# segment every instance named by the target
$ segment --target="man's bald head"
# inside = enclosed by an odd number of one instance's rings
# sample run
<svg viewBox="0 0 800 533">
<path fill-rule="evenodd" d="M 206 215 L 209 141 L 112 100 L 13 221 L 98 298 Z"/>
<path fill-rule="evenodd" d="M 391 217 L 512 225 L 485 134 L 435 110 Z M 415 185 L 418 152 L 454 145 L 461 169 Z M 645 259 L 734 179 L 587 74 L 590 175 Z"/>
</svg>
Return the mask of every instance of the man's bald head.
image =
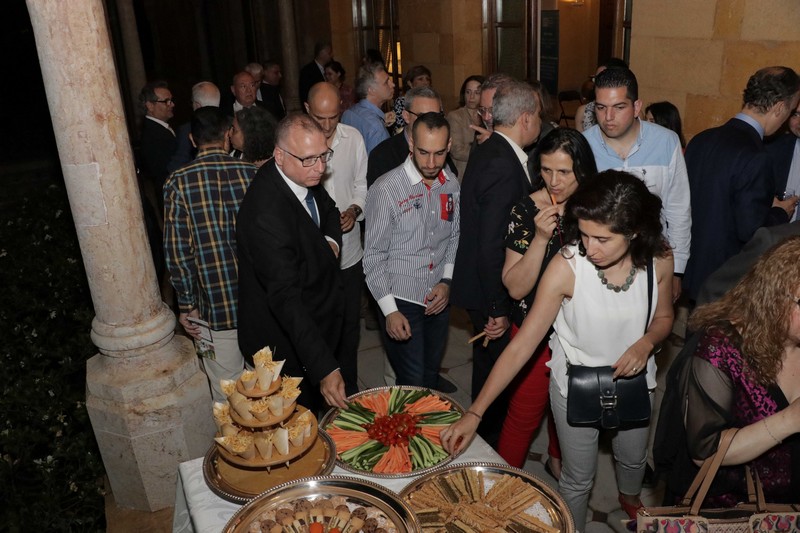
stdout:
<svg viewBox="0 0 800 533">
<path fill-rule="evenodd" d="M 335 133 L 340 117 L 340 95 L 338 89 L 332 84 L 325 82 L 321 82 L 314 85 L 309 91 L 308 100 L 305 104 L 308 113 L 321 127 L 325 135 L 326 139 L 331 139 Z"/>
</svg>

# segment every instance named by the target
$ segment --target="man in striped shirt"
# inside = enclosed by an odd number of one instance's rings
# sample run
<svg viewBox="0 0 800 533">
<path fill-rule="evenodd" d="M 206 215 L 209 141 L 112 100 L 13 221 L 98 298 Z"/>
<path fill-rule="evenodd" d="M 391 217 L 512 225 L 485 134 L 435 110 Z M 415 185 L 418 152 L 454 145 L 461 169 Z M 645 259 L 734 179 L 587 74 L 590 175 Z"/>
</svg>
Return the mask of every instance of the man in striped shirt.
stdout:
<svg viewBox="0 0 800 533">
<path fill-rule="evenodd" d="M 198 151 L 196 159 L 172 174 L 164 185 L 164 246 L 167 265 L 179 305 L 179 321 L 189 335 L 199 340 L 201 336 L 200 327 L 190 322 L 189 317 L 207 321 L 211 330 L 215 358 L 203 358 L 203 365 L 210 382 L 213 396 L 216 401 L 226 400 L 219 386 L 219 379 L 235 379 L 244 368 L 244 359 L 238 347 L 237 332 L 237 312 L 238 284 L 235 223 L 241 201 L 256 172 L 255 165 L 229 157 L 230 120 L 219 107 L 204 107 L 195 111 L 192 121 L 191 138 Z"/>
<path fill-rule="evenodd" d="M 449 325 L 449 289 L 459 238 L 459 183 L 453 174 L 444 168 L 450 145 L 450 126 L 440 112 L 421 114 L 414 123 L 410 145 L 411 155 L 403 164 L 379 178 L 368 192 L 365 214 L 366 222 L 365 250 L 363 259 L 366 281 L 382 312 L 380 316 L 386 352 L 396 372 L 398 385 L 412 385 L 436 388 Z"/>
</svg>

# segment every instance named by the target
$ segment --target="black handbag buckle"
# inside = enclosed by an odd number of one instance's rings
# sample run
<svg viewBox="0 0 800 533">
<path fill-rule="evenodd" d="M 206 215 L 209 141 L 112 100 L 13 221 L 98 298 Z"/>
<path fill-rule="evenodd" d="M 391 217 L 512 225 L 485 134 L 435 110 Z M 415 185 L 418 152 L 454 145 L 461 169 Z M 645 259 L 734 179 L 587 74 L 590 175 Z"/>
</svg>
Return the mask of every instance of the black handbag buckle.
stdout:
<svg viewBox="0 0 800 533">
<path fill-rule="evenodd" d="M 608 395 L 600 395 L 600 405 L 603 410 L 612 410 L 617 408 L 617 404 L 618 398 L 616 394 L 612 394 Z"/>
</svg>

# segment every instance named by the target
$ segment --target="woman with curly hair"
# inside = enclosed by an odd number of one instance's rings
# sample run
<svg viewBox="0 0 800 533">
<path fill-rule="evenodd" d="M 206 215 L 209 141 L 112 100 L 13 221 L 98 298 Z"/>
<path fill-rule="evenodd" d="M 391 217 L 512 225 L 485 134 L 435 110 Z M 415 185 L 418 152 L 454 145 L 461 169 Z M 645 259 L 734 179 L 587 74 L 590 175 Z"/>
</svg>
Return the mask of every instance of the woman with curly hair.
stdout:
<svg viewBox="0 0 800 533">
<path fill-rule="evenodd" d="M 258 168 L 271 158 L 275 143 L 275 131 L 277 127 L 277 123 L 271 113 L 257 106 L 241 109 L 235 114 L 232 126 L 231 141 L 233 148 L 242 152 L 242 159 L 255 163 Z"/>
<path fill-rule="evenodd" d="M 716 451 L 722 430 L 733 427 L 741 428 L 734 438 L 722 464 L 707 506 L 732 506 L 746 498 L 745 472 L 739 465 L 751 465 L 759 475 L 767 501 L 793 503 L 800 501 L 800 371 L 800 236 L 788 238 L 767 252 L 738 284 L 719 300 L 697 308 L 690 319 L 690 329 L 699 332 L 699 341 L 682 379 L 686 433 L 689 455 L 696 465 Z M 681 488 L 671 487 L 671 492 L 681 494 Z M 682 466 L 697 471 L 690 463 Z"/>
<path fill-rule="evenodd" d="M 669 247 L 662 237 L 660 220 L 661 200 L 639 179 L 625 172 L 610 170 L 581 185 L 567 202 L 564 220 L 564 248 L 550 262 L 539 283 L 534 303 L 517 334 L 500 356 L 479 394 L 463 418 L 442 431 L 441 440 L 446 450 L 454 454 L 468 446 L 487 407 L 510 383 L 527 362 L 552 325 L 549 395 L 561 447 L 562 463 L 559 491 L 570 509 L 579 530 L 584 530 L 588 501 L 596 472 L 600 427 L 573 425 L 567 421 L 568 369 L 569 365 L 590 367 L 611 366 L 614 370 L 613 379 L 632 377 L 645 371 L 647 386 L 652 391 L 656 388 L 653 348 L 670 334 L 673 320 L 671 293 L 673 261 Z M 635 519 L 645 469 L 649 429 L 647 424 L 622 425 L 611 432 L 620 503 L 627 514 Z M 648 271 L 653 273 L 652 291 L 648 292 Z"/>
</svg>

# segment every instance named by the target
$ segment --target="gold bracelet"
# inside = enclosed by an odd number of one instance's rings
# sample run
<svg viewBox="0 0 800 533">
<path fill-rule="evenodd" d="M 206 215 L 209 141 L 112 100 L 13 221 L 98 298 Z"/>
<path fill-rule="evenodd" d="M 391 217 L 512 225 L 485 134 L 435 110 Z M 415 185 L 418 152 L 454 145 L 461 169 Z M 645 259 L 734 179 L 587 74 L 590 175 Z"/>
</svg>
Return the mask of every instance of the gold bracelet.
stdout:
<svg viewBox="0 0 800 533">
<path fill-rule="evenodd" d="M 467 410 L 466 413 L 466 414 L 470 414 L 476 417 L 480 421 L 482 421 L 482 416 L 471 410 Z"/>
<path fill-rule="evenodd" d="M 772 433 L 769 428 L 766 421 L 765 417 L 762 421 L 765 428 L 770 437 L 778 444 L 782 444 L 782 440 L 777 439 Z"/>
</svg>

